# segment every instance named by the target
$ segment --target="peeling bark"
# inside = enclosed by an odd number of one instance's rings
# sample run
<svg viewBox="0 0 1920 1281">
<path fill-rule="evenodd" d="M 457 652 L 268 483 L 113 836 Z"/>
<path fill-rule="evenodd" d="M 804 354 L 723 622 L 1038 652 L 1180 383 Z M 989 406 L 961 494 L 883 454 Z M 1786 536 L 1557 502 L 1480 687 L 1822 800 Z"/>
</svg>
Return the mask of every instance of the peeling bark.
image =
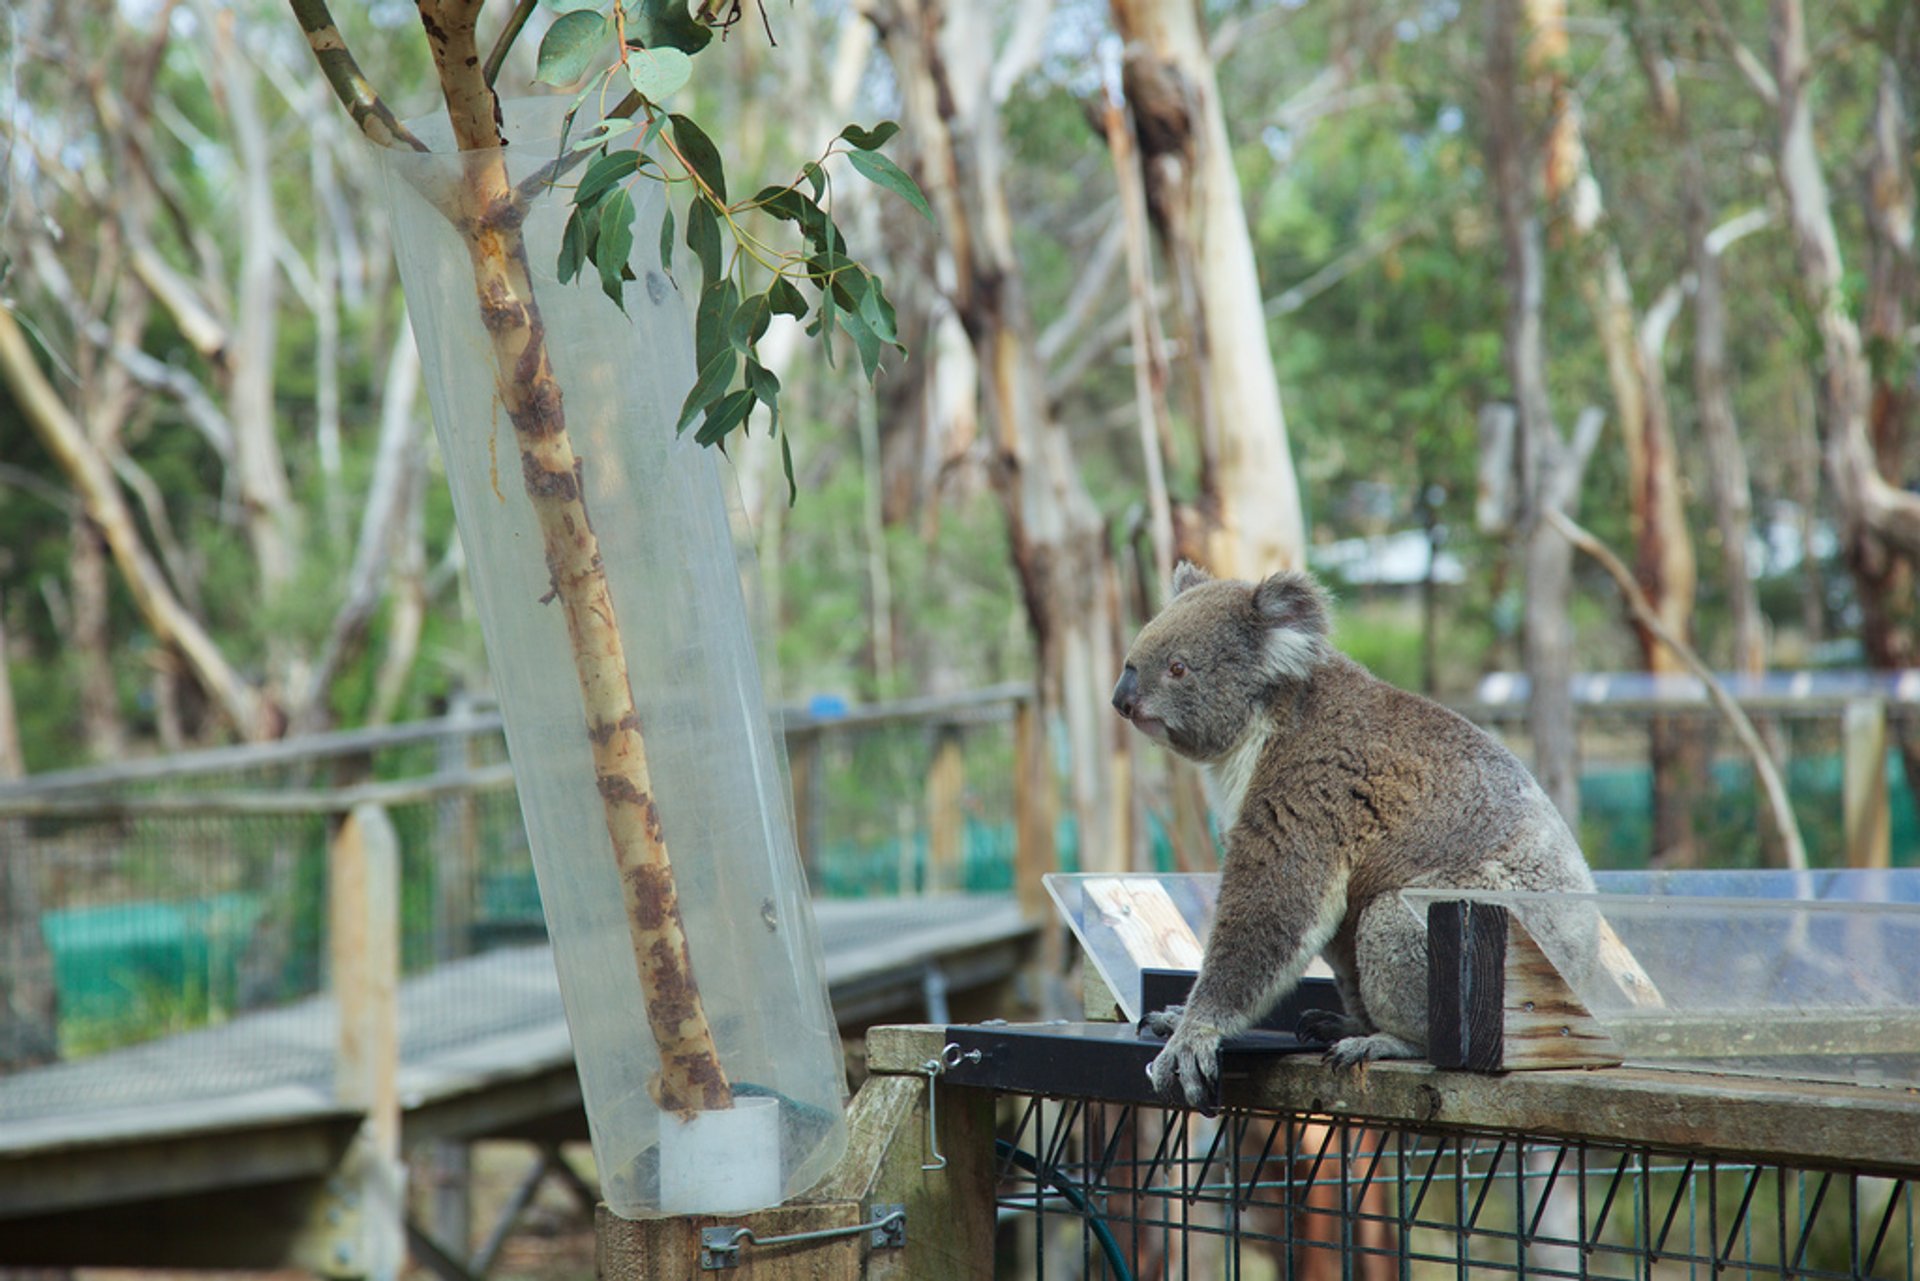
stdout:
<svg viewBox="0 0 1920 1281">
<path fill-rule="evenodd" d="M 977 358 L 993 432 L 986 468 L 1005 517 L 1025 613 L 1038 653 L 1042 710 L 1063 722 L 1070 748 L 1072 796 L 1084 868 L 1123 868 L 1128 854 L 1114 843 L 1115 785 L 1124 773 L 1110 766 L 1106 691 L 1115 670 L 1106 530 L 1079 473 L 1066 432 L 1048 408 L 1001 169 L 1003 161 L 997 89 L 1009 89 L 1019 73 L 1013 62 L 994 59 L 984 14 L 974 7 L 931 0 L 897 0 L 868 9 L 883 38 L 901 86 L 907 136 L 917 143 L 916 167 L 944 238 L 942 278 L 951 279 L 950 300 Z M 1033 46 L 1022 42 L 1014 51 L 1032 56 Z"/>
<path fill-rule="evenodd" d="M 1305 531 L 1280 392 L 1268 340 L 1264 304 L 1213 64 L 1196 4 L 1112 0 L 1115 27 L 1128 42 L 1122 82 L 1133 113 L 1150 211 L 1175 269 L 1202 427 L 1203 461 L 1195 550 L 1220 575 L 1250 578 L 1305 564 Z"/>
</svg>

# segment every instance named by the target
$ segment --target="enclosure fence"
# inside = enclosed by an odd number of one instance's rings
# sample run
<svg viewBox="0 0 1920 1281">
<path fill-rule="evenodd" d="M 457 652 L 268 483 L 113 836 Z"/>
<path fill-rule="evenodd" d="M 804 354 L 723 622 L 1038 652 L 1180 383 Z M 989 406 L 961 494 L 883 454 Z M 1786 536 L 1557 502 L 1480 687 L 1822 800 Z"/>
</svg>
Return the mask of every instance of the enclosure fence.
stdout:
<svg viewBox="0 0 1920 1281">
<path fill-rule="evenodd" d="M 1235 1114 L 1209 1119 L 1190 1113 L 1072 1099 L 1013 1100 L 998 1148 L 998 1205 L 1026 1240 L 1003 1259 L 1004 1275 L 1113 1278 L 1182 1277 L 1386 1278 L 1524 1276 L 1650 1281 L 1653 1277 L 1912 1278 L 1916 1275 L 1912 1171 L 1896 1174 L 1727 1157 L 1700 1151 L 1503 1132 L 1370 1125 L 1346 1116 Z"/>
</svg>

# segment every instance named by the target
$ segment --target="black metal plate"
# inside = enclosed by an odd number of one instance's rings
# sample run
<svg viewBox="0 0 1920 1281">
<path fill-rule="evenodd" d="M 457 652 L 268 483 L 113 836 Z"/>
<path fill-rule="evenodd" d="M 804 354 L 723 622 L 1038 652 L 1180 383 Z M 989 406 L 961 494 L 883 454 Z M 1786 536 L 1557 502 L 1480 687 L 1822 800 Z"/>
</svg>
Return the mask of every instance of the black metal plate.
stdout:
<svg viewBox="0 0 1920 1281">
<path fill-rule="evenodd" d="M 1334 980 L 1323 978 L 1305 978 L 1262 1019 L 1255 1024 L 1256 1030 L 1293 1033 L 1302 1015 L 1310 1010 L 1324 1009 L 1337 1013 L 1344 1011 Z M 1184 1003 L 1196 976 L 1196 971 L 1168 969 L 1144 968 L 1141 972 L 1142 1010 L 1149 1012 Z"/>
<path fill-rule="evenodd" d="M 1053 1024 L 960 1025 L 947 1028 L 947 1040 L 958 1049 L 959 1062 L 947 1069 L 942 1080 L 953 1084 L 988 1088 L 1007 1093 L 1080 1096 L 1111 1102 L 1158 1104 L 1145 1071 L 1165 1042 L 1137 1032 L 1128 1024 L 1057 1023 Z M 1317 1052 L 1321 1048 L 1303 1043 L 1290 1033 L 1254 1031 L 1222 1044 L 1220 1089 L 1211 1106 L 1232 1105 L 1238 1083 L 1246 1079 L 1257 1065 L 1277 1054 Z"/>
</svg>

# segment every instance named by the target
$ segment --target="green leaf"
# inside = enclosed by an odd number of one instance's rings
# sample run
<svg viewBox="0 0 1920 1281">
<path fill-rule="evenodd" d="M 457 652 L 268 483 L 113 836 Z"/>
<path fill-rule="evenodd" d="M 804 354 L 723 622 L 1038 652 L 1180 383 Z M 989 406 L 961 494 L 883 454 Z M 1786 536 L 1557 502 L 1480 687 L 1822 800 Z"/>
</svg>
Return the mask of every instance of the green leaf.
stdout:
<svg viewBox="0 0 1920 1281">
<path fill-rule="evenodd" d="M 779 401 L 780 383 L 776 375 L 755 360 L 748 358 L 744 363 L 745 380 L 748 388 L 760 402 L 766 406 L 769 412 L 769 434 L 778 434 L 779 420 Z"/>
<path fill-rule="evenodd" d="M 686 244 L 694 252 L 702 267 L 702 288 L 709 287 L 724 274 L 723 250 L 717 221 L 712 208 L 704 198 L 696 197 L 687 215 Z"/>
<path fill-rule="evenodd" d="M 637 172 L 641 156 L 638 151 L 624 150 L 605 154 L 595 159 L 588 167 L 574 193 L 575 205 L 583 207 L 591 205 L 617 183 Z"/>
<path fill-rule="evenodd" d="M 809 160 L 802 168 L 802 175 L 809 184 L 816 202 L 823 195 L 825 183 L 824 172 L 819 164 Z"/>
<path fill-rule="evenodd" d="M 797 486 L 789 438 L 785 433 L 780 433 L 780 439 L 783 469 L 788 485 L 790 506 L 797 502 Z"/>
<path fill-rule="evenodd" d="M 631 198 L 625 190 L 617 188 L 604 199 L 600 213 L 596 261 L 604 293 L 624 311 L 623 274 L 633 244 L 632 223 L 635 211 Z"/>
<path fill-rule="evenodd" d="M 853 340 L 869 382 L 873 382 L 878 370 L 881 347 L 880 339 L 861 317 L 857 311 L 843 310 L 839 312 L 840 324 Z"/>
<path fill-rule="evenodd" d="M 744 299 L 732 316 L 728 330 L 730 340 L 736 349 L 745 354 L 750 354 L 755 344 L 765 333 L 770 323 L 771 313 L 767 296 L 763 294 L 755 294 Z"/>
<path fill-rule="evenodd" d="M 626 64 L 628 79 L 634 90 L 648 100 L 656 102 L 675 92 L 686 84 L 691 76 L 692 64 L 687 54 L 669 45 L 657 48 L 645 48 L 629 51 Z"/>
<path fill-rule="evenodd" d="M 894 310 L 882 291 L 878 278 L 869 276 L 869 286 L 860 298 L 858 314 L 861 319 L 880 341 L 897 346 L 898 340 Z"/>
<path fill-rule="evenodd" d="M 611 28 L 606 17 L 590 10 L 578 10 L 561 15 L 550 27 L 543 38 L 538 52 L 536 78 L 540 82 L 558 86 L 572 83 L 585 74 Z"/>
<path fill-rule="evenodd" d="M 847 153 L 849 163 L 860 173 L 871 181 L 897 193 L 932 223 L 933 215 L 922 192 L 913 178 L 887 157 L 874 152 L 855 150 Z"/>
<path fill-rule="evenodd" d="M 682 433 L 707 406 L 719 399 L 732 379 L 737 362 L 737 355 L 730 346 L 723 345 L 703 368 L 683 404 L 676 431 Z"/>
<path fill-rule="evenodd" d="M 745 419 L 755 403 L 753 391 L 742 389 L 728 394 L 709 410 L 705 421 L 696 435 L 696 442 L 704 446 L 710 446 L 719 442 Z"/>
<path fill-rule="evenodd" d="M 857 149 L 867 151 L 874 151 L 899 132 L 899 125 L 892 121 L 882 121 L 871 129 L 864 129 L 856 125 L 849 125 L 838 135 Z"/>
<path fill-rule="evenodd" d="M 673 209 L 671 203 L 666 203 L 663 212 L 660 236 L 659 251 L 663 270 L 671 274 L 672 268 L 675 223 Z"/>
<path fill-rule="evenodd" d="M 809 336 L 822 337 L 822 344 L 829 367 L 834 367 L 832 335 L 836 314 L 836 307 L 832 289 L 825 287 L 823 282 L 818 312 L 815 320 L 806 330 Z"/>
<path fill-rule="evenodd" d="M 803 295 L 785 276 L 777 276 L 766 293 L 770 308 L 774 313 L 787 315 L 803 321 L 809 308 Z"/>
<path fill-rule="evenodd" d="M 697 306 L 695 334 L 696 344 L 695 363 L 698 368 L 705 369 L 720 350 L 730 348 L 729 335 L 731 325 L 739 305 L 738 289 L 731 279 L 724 279 L 703 289 Z"/>
<path fill-rule="evenodd" d="M 563 284 L 569 283 L 578 273 L 586 256 L 587 240 L 586 221 L 581 207 L 577 203 L 571 210 L 564 228 L 562 242 L 556 267 L 557 279 Z"/>
<path fill-rule="evenodd" d="M 637 146 L 637 150 L 644 154 L 650 155 L 667 123 L 667 114 L 663 112 L 655 112 L 650 118 Z"/>
<path fill-rule="evenodd" d="M 686 0 L 628 0 L 625 9 L 626 30 L 630 40 L 650 49 L 672 48 L 686 54 L 698 53 L 712 38 L 712 30 L 700 23 L 689 13 Z"/>
<path fill-rule="evenodd" d="M 696 123 L 684 115 L 675 113 L 670 116 L 675 142 L 681 155 L 708 188 L 723 202 L 727 199 L 723 165 L 719 153 L 712 142 Z"/>
</svg>

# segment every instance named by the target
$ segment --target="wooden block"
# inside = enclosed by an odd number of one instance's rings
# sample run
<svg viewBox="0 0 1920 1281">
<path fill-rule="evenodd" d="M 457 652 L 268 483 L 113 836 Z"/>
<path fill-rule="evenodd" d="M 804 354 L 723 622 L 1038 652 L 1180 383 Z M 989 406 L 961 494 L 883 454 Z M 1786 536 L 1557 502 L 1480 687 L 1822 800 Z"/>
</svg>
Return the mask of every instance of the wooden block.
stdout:
<svg viewBox="0 0 1920 1281">
<path fill-rule="evenodd" d="M 1429 1059 L 1435 1066 L 1476 1071 L 1497 1071 L 1615 1065 L 1621 1062 L 1620 1050 L 1571 989 L 1522 924 L 1497 905 L 1464 901 L 1431 903 L 1428 920 Z"/>
</svg>

